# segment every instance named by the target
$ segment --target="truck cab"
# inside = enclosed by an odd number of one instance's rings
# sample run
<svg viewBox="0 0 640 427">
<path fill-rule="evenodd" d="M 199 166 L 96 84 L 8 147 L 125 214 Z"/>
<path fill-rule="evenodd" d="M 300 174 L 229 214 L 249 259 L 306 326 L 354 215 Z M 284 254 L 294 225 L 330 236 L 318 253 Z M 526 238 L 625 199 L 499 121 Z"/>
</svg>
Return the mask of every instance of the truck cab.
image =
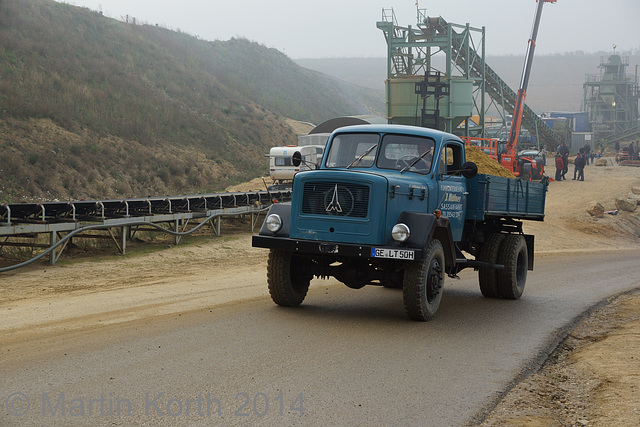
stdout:
<svg viewBox="0 0 640 427">
<path fill-rule="evenodd" d="M 442 133 L 427 132 L 430 136 L 418 132 L 419 128 L 410 128 L 414 133 L 401 126 L 376 127 L 377 132 L 371 132 L 370 125 L 349 127 L 335 133 L 328 146 L 326 155 L 318 169 L 312 174 L 302 173 L 294 182 L 293 192 L 301 196 L 292 202 L 292 206 L 301 208 L 291 219 L 290 237 L 317 240 L 328 240 L 343 243 L 382 245 L 387 243 L 391 230 L 402 212 L 431 213 L 438 209 L 444 209 L 449 219 L 455 221 L 456 236 L 460 236 L 465 183 L 460 173 L 464 157 L 463 143 L 454 136 Z"/>
<path fill-rule="evenodd" d="M 287 306 L 299 305 L 306 295 L 310 280 L 314 277 L 333 277 L 355 289 L 370 285 L 402 288 L 409 317 L 416 320 L 428 320 L 433 318 L 440 302 L 445 273 L 454 276 L 461 269 L 473 265 L 473 260 L 466 260 L 461 250 L 474 252 L 480 247 L 477 221 L 468 222 L 466 217 L 470 180 L 476 176 L 477 166 L 465 162 L 464 142 L 454 135 L 431 129 L 397 125 L 363 125 L 340 128 L 332 133 L 320 164 L 316 170 L 297 173 L 294 179 L 291 203 L 272 206 L 258 235 L 253 237 L 253 246 L 269 248 L 268 279 L 271 296 L 277 304 Z"/>
</svg>

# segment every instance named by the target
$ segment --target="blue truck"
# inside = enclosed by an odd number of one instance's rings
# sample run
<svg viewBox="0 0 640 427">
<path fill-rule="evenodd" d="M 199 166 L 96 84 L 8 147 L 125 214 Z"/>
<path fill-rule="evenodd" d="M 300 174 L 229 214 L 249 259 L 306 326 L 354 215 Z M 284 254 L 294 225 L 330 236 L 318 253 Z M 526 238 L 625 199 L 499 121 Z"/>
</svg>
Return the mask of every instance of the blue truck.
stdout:
<svg viewBox="0 0 640 427">
<path fill-rule="evenodd" d="M 267 281 L 271 297 L 277 305 L 292 307 L 300 305 L 305 298 L 312 279 L 333 277 L 351 288 L 359 289 L 369 284 L 402 289 L 405 311 L 410 319 L 421 321 L 432 320 L 441 302 L 445 275 L 455 277 L 463 268 L 473 268 L 479 272 L 480 291 L 487 298 L 519 299 L 523 292 L 528 271 L 534 268 L 534 236 L 523 233 L 522 220 L 543 221 L 547 181 L 534 182 L 477 173 L 477 164 L 466 162 L 464 143 L 458 136 L 432 129 L 399 125 L 357 125 L 337 129 L 331 134 L 320 165 L 316 170 L 298 173 L 294 179 L 291 203 L 272 205 L 258 234 L 252 237 L 252 246 L 270 249 L 267 267 Z"/>
</svg>

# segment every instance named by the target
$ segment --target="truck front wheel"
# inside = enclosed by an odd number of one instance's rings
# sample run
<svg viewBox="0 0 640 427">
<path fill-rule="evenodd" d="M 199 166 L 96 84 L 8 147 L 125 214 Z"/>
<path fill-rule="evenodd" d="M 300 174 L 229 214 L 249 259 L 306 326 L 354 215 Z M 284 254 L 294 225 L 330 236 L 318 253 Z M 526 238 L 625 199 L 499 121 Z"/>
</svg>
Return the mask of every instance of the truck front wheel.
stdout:
<svg viewBox="0 0 640 427">
<path fill-rule="evenodd" d="M 511 234 L 506 236 L 500 248 L 498 263 L 504 265 L 504 269 L 498 272 L 498 292 L 500 297 L 508 299 L 519 299 L 523 293 L 526 281 L 528 262 L 528 254 L 526 242 L 523 236 L 516 234 Z"/>
<path fill-rule="evenodd" d="M 292 307 L 300 305 L 305 298 L 313 275 L 311 272 L 311 260 L 301 257 L 295 255 L 290 252 L 272 249 L 269 254 L 268 260 L 267 271 L 268 288 L 272 299 L 275 303 L 281 306 Z"/>
<path fill-rule="evenodd" d="M 410 319 L 420 321 L 425 321 L 433 319 L 441 301 L 444 283 L 445 262 L 442 244 L 437 240 L 433 240 L 430 244 L 424 258 L 418 261 L 408 262 L 405 268 L 403 283 L 403 297 L 405 310 Z"/>
</svg>

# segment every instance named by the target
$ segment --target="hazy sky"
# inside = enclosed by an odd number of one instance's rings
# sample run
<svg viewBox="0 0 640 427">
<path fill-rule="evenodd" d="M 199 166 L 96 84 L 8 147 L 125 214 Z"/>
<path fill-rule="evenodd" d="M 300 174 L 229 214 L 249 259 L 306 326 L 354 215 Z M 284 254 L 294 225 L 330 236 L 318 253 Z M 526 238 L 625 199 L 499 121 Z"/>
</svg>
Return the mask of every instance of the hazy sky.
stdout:
<svg viewBox="0 0 640 427">
<path fill-rule="evenodd" d="M 226 40 L 232 37 L 242 37 L 279 50 L 293 58 L 358 57 L 386 57 L 386 44 L 382 32 L 376 28 L 376 22 L 381 20 L 382 9 L 394 9 L 398 24 L 416 26 L 416 0 L 63 0 L 67 3 L 102 11 L 106 16 L 121 19 L 128 15 L 148 24 L 159 24 L 171 29 L 178 29 L 206 40 Z M 535 54 L 563 53 L 581 50 L 586 52 L 611 51 L 614 43 L 620 53 L 640 48 L 640 0 L 559 0 L 554 4 L 547 2 L 544 6 Z M 524 56 L 531 30 L 536 4 L 536 0 L 419 0 L 419 7 L 427 10 L 428 16 L 441 16 L 447 21 L 479 28 L 486 27 L 486 55 L 514 54 Z"/>
</svg>

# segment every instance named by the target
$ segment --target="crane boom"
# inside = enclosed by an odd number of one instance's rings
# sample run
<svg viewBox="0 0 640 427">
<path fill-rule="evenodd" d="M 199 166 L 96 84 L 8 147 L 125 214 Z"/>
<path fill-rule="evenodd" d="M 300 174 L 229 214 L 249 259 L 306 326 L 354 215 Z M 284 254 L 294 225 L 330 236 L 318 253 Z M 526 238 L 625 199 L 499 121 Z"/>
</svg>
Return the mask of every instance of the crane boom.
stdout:
<svg viewBox="0 0 640 427">
<path fill-rule="evenodd" d="M 516 150 L 516 146 L 521 126 L 525 98 L 536 44 L 536 40 L 542 11 L 543 4 L 547 2 L 554 3 L 558 0 L 535 0 L 538 2 L 531 34 L 528 44 L 522 76 L 519 87 L 509 136 L 507 144 L 507 151 Z"/>
</svg>

